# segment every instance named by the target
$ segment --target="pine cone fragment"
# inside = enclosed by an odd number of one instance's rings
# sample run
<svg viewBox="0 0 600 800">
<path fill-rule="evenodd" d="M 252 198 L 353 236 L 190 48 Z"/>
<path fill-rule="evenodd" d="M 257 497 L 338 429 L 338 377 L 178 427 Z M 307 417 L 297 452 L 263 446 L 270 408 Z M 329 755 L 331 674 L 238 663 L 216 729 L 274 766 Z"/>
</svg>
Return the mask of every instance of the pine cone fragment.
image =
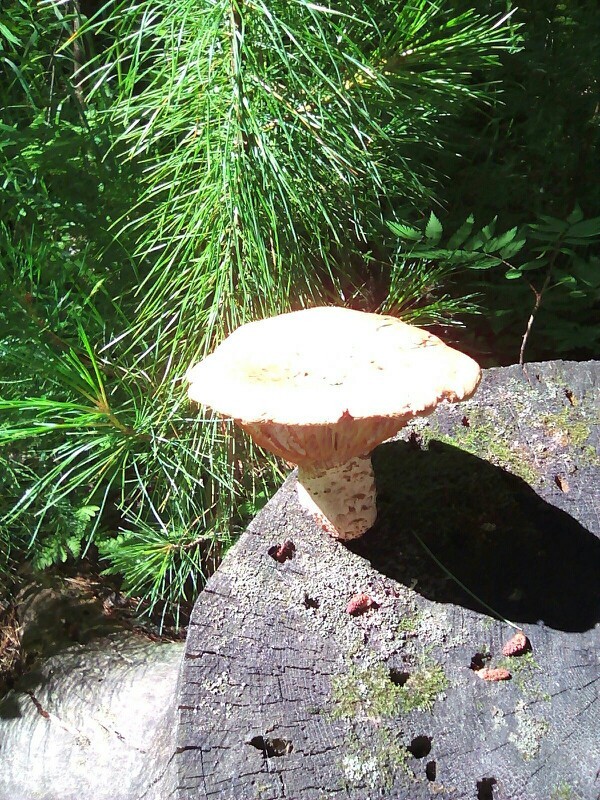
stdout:
<svg viewBox="0 0 600 800">
<path fill-rule="evenodd" d="M 379 604 L 371 597 L 365 593 L 358 593 L 351 598 L 346 608 L 347 613 L 353 616 L 357 616 L 362 614 L 372 608 L 378 608 Z"/>
<path fill-rule="evenodd" d="M 502 650 L 503 656 L 517 656 L 523 654 L 531 648 L 529 640 L 522 631 L 518 631 L 504 646 Z"/>
<path fill-rule="evenodd" d="M 508 680 L 512 679 L 512 674 L 507 669 L 501 668 L 484 668 L 476 671 L 476 673 L 481 679 L 492 682 L 496 682 Z"/>
</svg>

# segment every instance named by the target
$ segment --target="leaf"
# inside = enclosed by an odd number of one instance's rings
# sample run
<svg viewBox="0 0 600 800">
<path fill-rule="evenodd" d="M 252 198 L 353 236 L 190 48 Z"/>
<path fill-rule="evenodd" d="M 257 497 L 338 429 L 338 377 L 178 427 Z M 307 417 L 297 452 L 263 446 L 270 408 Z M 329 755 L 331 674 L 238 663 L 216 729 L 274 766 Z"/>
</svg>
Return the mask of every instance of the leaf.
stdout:
<svg viewBox="0 0 600 800">
<path fill-rule="evenodd" d="M 600 235 L 600 217 L 596 217 L 587 220 L 583 220 L 571 226 L 568 230 L 567 235 L 570 237 L 595 237 Z"/>
<path fill-rule="evenodd" d="M 583 212 L 581 208 L 577 202 L 574 208 L 570 215 L 567 218 L 567 222 L 573 224 L 582 221 L 584 217 Z"/>
<path fill-rule="evenodd" d="M 496 257 L 492 256 L 483 256 L 478 259 L 467 265 L 469 269 L 478 270 L 485 270 L 497 266 L 502 263 L 502 260 Z"/>
<path fill-rule="evenodd" d="M 7 26 L 0 22 L 0 37 L 2 37 L 12 44 L 16 46 L 20 46 L 21 42 L 11 31 Z"/>
<path fill-rule="evenodd" d="M 516 226 L 499 236 L 491 238 L 484 246 L 484 251 L 488 253 L 494 252 L 500 250 L 513 241 L 518 231 L 518 227 Z"/>
<path fill-rule="evenodd" d="M 557 232 L 563 231 L 569 225 L 564 220 L 540 213 L 537 217 L 542 220 L 546 225 L 540 225 L 537 223 L 531 226 L 532 227 L 546 228 L 548 230 L 553 230 Z"/>
<path fill-rule="evenodd" d="M 530 271 L 540 269 L 548 264 L 548 258 L 540 258 L 524 263 L 518 267 L 519 271 Z"/>
<path fill-rule="evenodd" d="M 465 221 L 454 234 L 450 238 L 448 242 L 448 249 L 458 249 L 467 239 L 471 233 L 474 223 L 474 215 L 470 214 Z"/>
<path fill-rule="evenodd" d="M 441 239 L 443 231 L 443 226 L 432 210 L 425 231 L 426 238 L 433 244 L 437 244 Z"/>
<path fill-rule="evenodd" d="M 417 229 L 400 223 L 388 222 L 388 226 L 393 233 L 402 238 L 412 241 L 420 241 L 422 238 L 422 233 Z"/>
<path fill-rule="evenodd" d="M 505 260 L 511 258 L 522 249 L 526 242 L 526 238 L 523 238 L 512 242 L 501 249 L 499 253 L 500 257 Z"/>
<path fill-rule="evenodd" d="M 568 235 L 561 240 L 565 243 L 571 245 L 586 246 L 590 246 L 593 242 L 590 240 L 594 237 L 572 237 Z"/>
<path fill-rule="evenodd" d="M 529 226 L 532 236 L 534 232 L 538 233 L 536 238 L 548 237 L 550 241 L 554 240 L 567 232 L 570 226 L 566 221 L 540 214 L 539 217 L 543 220 L 543 224 L 539 223 L 530 223 Z"/>
<path fill-rule="evenodd" d="M 577 283 L 576 278 L 570 275 L 566 275 L 555 281 L 554 286 L 567 286 L 576 287 Z M 576 291 L 574 287 L 574 291 L 570 293 L 572 294 Z"/>
<path fill-rule="evenodd" d="M 489 241 L 492 237 L 497 218 L 496 216 L 492 221 L 469 239 L 464 246 L 465 249 L 470 251 L 479 250 L 483 244 Z"/>
<path fill-rule="evenodd" d="M 600 264 L 594 259 L 588 261 L 578 257 L 574 257 L 571 263 L 571 271 L 577 278 L 579 282 L 592 289 L 596 289 L 600 287 Z"/>
<path fill-rule="evenodd" d="M 499 217 L 495 216 L 488 225 L 484 226 L 481 232 L 482 236 L 484 237 L 484 241 L 488 241 L 492 238 L 495 231 L 496 223 L 498 218 Z"/>
<path fill-rule="evenodd" d="M 81 507 L 75 511 L 75 517 L 79 520 L 83 522 L 89 522 L 97 513 L 100 509 L 100 507 L 96 505 L 86 505 Z"/>
<path fill-rule="evenodd" d="M 506 278 L 510 280 L 516 279 L 522 277 L 522 274 L 520 270 L 511 268 L 505 274 L 505 278 Z"/>
<path fill-rule="evenodd" d="M 66 541 L 66 547 L 73 557 L 74 558 L 78 558 L 81 553 L 81 540 L 79 536 L 70 536 Z M 63 561 L 66 561 L 66 552 Z"/>
<path fill-rule="evenodd" d="M 423 243 L 420 247 L 415 248 L 411 253 L 411 258 L 413 257 L 424 260 L 434 260 L 461 263 L 464 261 L 464 255 L 469 256 L 472 254 L 465 254 L 458 252 L 447 250 L 443 248 L 430 247 L 428 244 Z"/>
</svg>

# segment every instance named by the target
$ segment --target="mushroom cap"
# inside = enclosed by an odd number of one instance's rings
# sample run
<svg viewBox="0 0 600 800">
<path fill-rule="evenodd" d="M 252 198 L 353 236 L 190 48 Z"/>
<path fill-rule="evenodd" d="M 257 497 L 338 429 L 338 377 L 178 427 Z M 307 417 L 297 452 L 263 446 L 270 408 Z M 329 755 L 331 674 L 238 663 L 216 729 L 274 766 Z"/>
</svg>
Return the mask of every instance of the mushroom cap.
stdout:
<svg viewBox="0 0 600 800">
<path fill-rule="evenodd" d="M 242 325 L 224 340 L 210 356 L 187 371 L 190 398 L 234 419 L 263 446 L 297 464 L 326 466 L 343 463 L 352 456 L 367 453 L 377 444 L 395 434 L 410 418 L 431 413 L 441 400 L 459 401 L 473 394 L 482 374 L 476 362 L 427 332 L 391 317 L 336 307 L 317 307 Z"/>
</svg>

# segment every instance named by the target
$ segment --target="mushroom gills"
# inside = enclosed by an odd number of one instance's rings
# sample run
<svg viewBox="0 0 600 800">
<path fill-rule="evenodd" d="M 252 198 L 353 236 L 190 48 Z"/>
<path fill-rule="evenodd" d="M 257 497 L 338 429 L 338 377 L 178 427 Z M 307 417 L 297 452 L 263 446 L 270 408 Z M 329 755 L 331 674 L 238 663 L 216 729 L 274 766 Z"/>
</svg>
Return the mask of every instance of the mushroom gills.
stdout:
<svg viewBox="0 0 600 800">
<path fill-rule="evenodd" d="M 301 506 L 316 519 L 323 529 L 335 538 L 342 540 L 350 540 L 360 537 L 374 524 L 377 514 L 375 481 L 370 456 L 362 455 L 350 459 L 343 464 L 324 469 L 313 466 L 298 466 L 298 496 Z"/>
</svg>

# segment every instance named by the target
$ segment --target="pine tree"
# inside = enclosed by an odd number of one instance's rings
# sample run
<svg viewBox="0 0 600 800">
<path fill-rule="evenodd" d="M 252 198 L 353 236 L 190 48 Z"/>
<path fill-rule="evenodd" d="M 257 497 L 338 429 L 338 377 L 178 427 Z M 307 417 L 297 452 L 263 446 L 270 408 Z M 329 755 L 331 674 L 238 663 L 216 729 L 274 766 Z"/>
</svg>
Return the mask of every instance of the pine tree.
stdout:
<svg viewBox="0 0 600 800">
<path fill-rule="evenodd" d="M 409 212 L 428 210 L 436 197 L 431 155 L 445 144 L 447 123 L 485 96 L 484 72 L 513 41 L 506 18 L 453 12 L 451 3 L 343 0 L 330 6 L 305 0 L 145 0 L 105 3 L 91 19 L 82 19 L 78 8 L 48 1 L 63 27 L 53 58 L 70 65 L 60 85 L 70 95 L 71 117 L 88 149 L 80 159 L 81 174 L 91 162 L 99 190 L 94 220 L 104 210 L 103 234 L 92 240 L 74 230 L 64 208 L 62 223 L 52 231 L 39 219 L 33 238 L 15 221 L 4 231 L 5 285 L 13 297 L 12 316 L 26 322 L 27 336 L 34 330 L 36 345 L 19 337 L 18 323 L 0 345 L 7 355 L 1 404 L 6 468 L 17 463 L 4 499 L 5 528 L 17 554 L 42 548 L 58 557 L 94 542 L 131 592 L 154 603 L 194 597 L 203 570 L 210 567 L 248 512 L 255 510 L 278 478 L 277 464 L 254 460 L 248 443 L 237 438 L 227 424 L 189 411 L 182 379 L 188 365 L 243 321 L 316 303 L 344 304 L 375 310 L 384 304 L 423 322 L 456 311 L 456 304 L 435 290 L 444 277 L 422 266 L 415 276 L 397 256 L 389 222 L 401 223 Z M 59 508 L 80 520 L 81 543 L 60 545 L 63 527 L 54 518 Z M 59 247 L 64 267 L 50 281 L 44 269 L 31 272 L 32 263 L 49 264 L 41 249 Z M 31 132 L 31 120 L 16 119 L 14 130 Z M 45 175 L 45 188 L 52 199 L 52 176 Z M 64 263 L 78 269 L 65 281 Z M 33 180 L 44 165 L 28 165 Z M 51 129 L 60 131 L 61 120 L 54 116 Z"/>
</svg>

